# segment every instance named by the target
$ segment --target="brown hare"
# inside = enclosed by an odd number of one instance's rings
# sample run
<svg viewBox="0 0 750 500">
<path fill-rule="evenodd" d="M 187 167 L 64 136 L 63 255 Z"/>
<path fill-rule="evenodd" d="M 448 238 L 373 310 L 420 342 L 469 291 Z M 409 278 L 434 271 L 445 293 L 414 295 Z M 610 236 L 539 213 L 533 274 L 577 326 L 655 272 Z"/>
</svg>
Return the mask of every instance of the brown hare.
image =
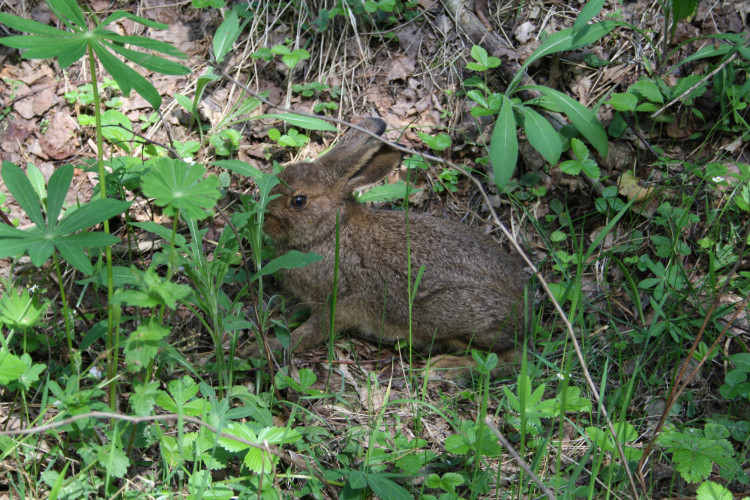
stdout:
<svg viewBox="0 0 750 500">
<path fill-rule="evenodd" d="M 407 261 L 407 244 L 411 255 L 412 288 L 420 266 L 425 266 L 412 306 L 412 345 L 422 352 L 465 352 L 468 347 L 508 355 L 525 335 L 523 291 L 528 278 L 519 259 L 508 254 L 489 236 L 457 222 L 411 211 L 407 214 L 402 211 L 376 209 L 354 201 L 353 191 L 382 179 L 400 164 L 402 153 L 376 138 L 352 128 L 328 153 L 313 161 L 290 164 L 278 175 L 281 181 L 271 193 L 278 196 L 269 203 L 263 230 L 274 240 L 279 255 L 291 250 L 318 253 L 323 259 L 306 267 L 282 270 L 280 275 L 284 288 L 313 309 L 311 316 L 291 333 L 290 349 L 299 354 L 327 340 L 330 332 L 330 309 L 327 304 L 333 290 L 337 211 L 339 215 L 339 266 L 334 331 L 350 330 L 370 339 L 391 343 L 409 338 L 409 311 Z M 360 121 L 359 126 L 379 135 L 386 129 L 381 119 L 367 118 Z M 281 347 L 277 341 L 271 341 L 272 350 Z"/>
</svg>

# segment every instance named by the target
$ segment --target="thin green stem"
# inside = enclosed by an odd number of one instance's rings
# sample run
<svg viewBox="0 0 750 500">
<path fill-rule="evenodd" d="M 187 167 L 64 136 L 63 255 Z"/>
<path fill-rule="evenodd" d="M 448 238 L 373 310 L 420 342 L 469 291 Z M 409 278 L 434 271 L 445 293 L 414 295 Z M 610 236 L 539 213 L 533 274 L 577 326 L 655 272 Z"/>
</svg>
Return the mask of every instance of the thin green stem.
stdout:
<svg viewBox="0 0 750 500">
<path fill-rule="evenodd" d="M 70 318 L 66 295 L 63 282 L 63 279 L 56 252 L 53 252 L 53 260 L 61 296 L 63 316 L 67 339 L 68 351 L 71 362 L 71 373 L 75 373 L 76 371 L 73 360 L 75 359 L 72 355 L 73 350 L 72 335 L 72 328 L 70 324 Z"/>
<path fill-rule="evenodd" d="M 119 328 L 116 329 L 114 324 L 115 314 L 114 308 L 119 306 L 114 305 L 112 300 L 114 292 L 113 279 L 113 268 L 111 246 L 105 246 L 107 275 L 107 308 L 108 312 L 107 345 L 107 353 L 108 364 L 107 371 L 110 382 L 109 389 L 110 406 L 113 412 L 117 410 L 116 397 L 117 393 L 116 372 L 118 362 Z M 88 47 L 89 63 L 92 84 L 93 102 L 95 117 L 97 149 L 97 161 L 99 172 L 99 183 L 102 200 L 107 198 L 106 185 L 106 172 L 103 159 L 103 142 L 101 112 L 97 78 L 96 63 L 93 47 L 90 43 Z M 105 220 L 103 224 L 104 232 L 110 234 L 109 220 Z"/>
</svg>

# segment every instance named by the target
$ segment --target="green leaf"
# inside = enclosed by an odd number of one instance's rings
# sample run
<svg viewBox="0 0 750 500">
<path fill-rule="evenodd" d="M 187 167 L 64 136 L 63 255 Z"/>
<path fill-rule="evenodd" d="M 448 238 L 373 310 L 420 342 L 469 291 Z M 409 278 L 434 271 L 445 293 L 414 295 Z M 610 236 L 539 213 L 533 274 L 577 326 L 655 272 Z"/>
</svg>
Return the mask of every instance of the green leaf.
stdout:
<svg viewBox="0 0 750 500">
<path fill-rule="evenodd" d="M 93 44 L 92 48 L 102 64 L 119 86 L 125 97 L 129 96 L 131 90 L 134 89 L 155 109 L 159 108 L 161 104 L 161 96 L 152 84 L 136 71 L 120 61 L 105 49 L 103 44 Z"/>
<path fill-rule="evenodd" d="M 547 119 L 532 109 L 525 106 L 520 106 L 519 109 L 524 116 L 524 128 L 526 136 L 529 142 L 552 166 L 556 165 L 560 158 L 562 151 L 562 143 L 557 132 Z"/>
<path fill-rule="evenodd" d="M 367 202 L 388 202 L 399 199 L 404 199 L 407 195 L 411 196 L 421 191 L 419 188 L 415 188 L 411 185 L 407 185 L 404 181 L 400 180 L 395 183 L 376 186 L 369 190 L 357 195 L 357 201 L 364 203 Z"/>
<path fill-rule="evenodd" d="M 70 20 L 79 28 L 82 30 L 86 29 L 87 27 L 84 15 L 77 3 L 73 0 L 48 0 L 48 4 L 53 12 L 63 21 Z M 66 25 L 70 26 L 66 21 Z"/>
<path fill-rule="evenodd" d="M 189 217 L 200 220 L 208 216 L 207 210 L 212 209 L 221 195 L 219 191 L 219 181 L 215 174 L 203 179 L 205 168 L 199 164 L 191 165 L 179 160 L 167 158 L 159 158 L 146 162 L 152 168 L 150 172 L 143 176 L 143 191 L 146 196 L 153 197 L 157 205 L 164 207 L 167 215 L 174 216 L 181 210 Z"/>
<path fill-rule="evenodd" d="M 48 226 L 52 226 L 56 223 L 64 202 L 71 183 L 75 168 L 71 165 L 65 165 L 54 171 L 49 180 L 48 186 L 47 209 L 47 222 Z"/>
<path fill-rule="evenodd" d="M 270 118 L 280 119 L 294 126 L 310 130 L 333 131 L 337 131 L 336 127 L 322 119 L 304 116 L 292 113 L 277 114 L 271 113 L 262 115 L 256 116 L 257 119 Z"/>
<path fill-rule="evenodd" d="M 133 372 L 144 370 L 155 358 L 159 350 L 167 345 L 162 339 L 165 339 L 171 330 L 152 319 L 153 320 L 141 325 L 130 335 L 125 344 L 124 351 L 128 371 Z"/>
<path fill-rule="evenodd" d="M 320 261 L 323 257 L 315 253 L 303 253 L 296 250 L 291 250 L 283 255 L 272 260 L 258 271 L 251 279 L 252 282 L 263 276 L 269 275 L 274 273 L 281 269 L 287 269 L 304 267 L 310 264 Z"/>
<path fill-rule="evenodd" d="M 518 147 L 516 125 L 512 104 L 510 100 L 507 96 L 503 96 L 503 103 L 494 128 L 490 145 L 490 158 L 493 168 L 494 178 L 499 190 L 504 189 L 511 177 L 515 169 L 518 155 Z"/>
<path fill-rule="evenodd" d="M 122 448 L 113 442 L 111 443 L 103 445 L 98 447 L 97 459 L 102 466 L 106 469 L 107 473 L 113 477 L 118 478 L 124 477 L 130 464 L 130 461 Z"/>
<path fill-rule="evenodd" d="M 580 11 L 572 28 L 573 32 L 578 32 L 591 20 L 599 13 L 606 2 L 606 0 L 589 0 L 586 4 Z"/>
<path fill-rule="evenodd" d="M 610 95 L 610 100 L 605 101 L 605 104 L 610 104 L 615 110 L 620 111 L 633 111 L 636 107 L 638 103 L 638 98 L 634 95 L 630 93 L 614 93 Z"/>
<path fill-rule="evenodd" d="M 0 22 L 13 29 L 20 32 L 32 33 L 51 36 L 65 37 L 70 35 L 68 32 L 38 22 L 33 20 L 5 13 L 0 13 Z M 0 43 L 3 43 L 4 38 L 0 38 Z"/>
<path fill-rule="evenodd" d="M 113 144 L 129 154 L 131 153 L 130 143 L 135 136 L 132 132 L 132 125 L 129 119 L 121 112 L 113 109 L 110 109 L 101 114 L 102 136 Z"/>
<path fill-rule="evenodd" d="M 565 51 L 574 50 L 597 41 L 606 35 L 616 27 L 623 25 L 623 23 L 614 21 L 604 21 L 597 23 L 584 26 L 579 29 L 570 28 L 562 30 L 547 37 L 528 59 L 523 64 L 509 86 L 507 92 L 513 93 L 526 68 L 534 62 L 547 55 Z"/>
<path fill-rule="evenodd" d="M 54 228 L 53 233 L 57 236 L 62 236 L 66 234 L 73 233 L 96 225 L 127 210 L 132 202 L 116 200 L 117 199 L 106 198 L 108 199 L 97 199 L 81 206 L 74 210 L 65 214 L 58 225 Z"/>
<path fill-rule="evenodd" d="M 128 49 L 116 44 L 102 41 L 102 44 L 117 53 L 122 55 L 127 59 L 149 70 L 168 75 L 185 75 L 190 73 L 191 69 L 183 65 L 153 54 L 150 54 Z"/>
<path fill-rule="evenodd" d="M 2 176 L 8 190 L 18 203 L 24 212 L 35 225 L 41 227 L 45 227 L 44 218 L 39 203 L 39 199 L 36 197 L 34 189 L 26 176 L 18 166 L 5 160 L 2 165 Z"/>
<path fill-rule="evenodd" d="M 26 364 L 18 357 L 10 353 L 3 347 L 0 351 L 0 385 L 7 385 L 11 382 L 18 380 L 26 372 L 27 368 Z"/>
<path fill-rule="evenodd" d="M 392 500 L 413 500 L 414 497 L 406 491 L 403 487 L 391 480 L 381 475 L 372 473 L 367 475 L 367 483 L 378 498 Z"/>
<path fill-rule="evenodd" d="M 217 63 L 221 63 L 224 57 L 231 49 L 238 37 L 240 32 L 238 15 L 235 11 L 231 10 L 226 13 L 225 18 L 214 34 L 212 47 L 214 56 Z"/>
<path fill-rule="evenodd" d="M 690 16 L 697 10 L 698 0 L 671 0 L 673 15 L 674 19 L 673 22 L 677 23 Z"/>
<path fill-rule="evenodd" d="M 126 18 L 145 26 L 160 30 L 169 29 L 169 25 L 138 16 L 122 10 L 118 10 L 111 14 L 101 22 L 97 29 L 106 26 L 119 19 Z M 143 37 L 137 36 L 124 38 L 138 39 L 150 43 L 156 44 L 147 47 L 176 57 L 187 58 L 187 56 L 172 46 L 164 42 Z M 136 44 L 134 42 L 128 41 L 124 43 Z M 156 48 L 160 45 L 163 48 Z"/>
<path fill-rule="evenodd" d="M 525 89 L 537 90 L 556 104 L 564 115 L 567 116 L 576 128 L 581 134 L 585 138 L 591 143 L 601 156 L 606 158 L 608 151 L 608 140 L 606 132 L 594 114 L 579 102 L 560 92 L 547 87 L 534 85 L 518 88 Z"/>
<path fill-rule="evenodd" d="M 706 481 L 697 488 L 696 495 L 697 500 L 733 500 L 734 497 L 730 491 L 724 486 L 711 481 Z"/>
</svg>

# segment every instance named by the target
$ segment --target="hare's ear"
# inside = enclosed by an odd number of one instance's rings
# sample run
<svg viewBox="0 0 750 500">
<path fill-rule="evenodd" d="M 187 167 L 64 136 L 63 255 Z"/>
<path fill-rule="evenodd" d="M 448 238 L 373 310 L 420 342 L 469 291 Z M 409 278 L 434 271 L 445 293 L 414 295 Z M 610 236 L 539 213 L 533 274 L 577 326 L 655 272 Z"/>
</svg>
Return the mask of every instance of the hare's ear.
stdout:
<svg viewBox="0 0 750 500">
<path fill-rule="evenodd" d="M 388 175 L 401 162 L 402 153 L 372 136 L 356 129 L 350 129 L 339 142 L 336 146 L 320 159 L 324 166 L 334 172 L 336 179 L 348 190 L 353 190 L 376 182 Z M 381 119 L 367 118 L 360 121 L 357 125 L 378 135 L 382 134 L 385 129 L 385 124 Z"/>
</svg>

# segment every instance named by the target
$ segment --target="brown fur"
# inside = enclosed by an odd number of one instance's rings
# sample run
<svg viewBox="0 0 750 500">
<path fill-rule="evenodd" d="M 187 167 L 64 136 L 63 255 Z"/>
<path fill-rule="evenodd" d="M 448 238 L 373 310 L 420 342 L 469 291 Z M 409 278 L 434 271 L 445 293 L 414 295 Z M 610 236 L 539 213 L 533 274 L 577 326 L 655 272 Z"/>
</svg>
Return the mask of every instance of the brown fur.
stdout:
<svg viewBox="0 0 750 500">
<path fill-rule="evenodd" d="M 391 343 L 409 336 L 409 320 L 407 284 L 407 221 L 405 212 L 375 209 L 353 201 L 352 190 L 382 179 L 401 163 L 401 152 L 370 136 L 352 128 L 331 151 L 313 162 L 289 164 L 279 176 L 282 181 L 271 193 L 280 195 L 269 203 L 264 230 L 275 241 L 279 255 L 293 249 L 323 255 L 323 260 L 303 268 L 282 270 L 281 278 L 286 289 L 303 302 L 312 305 L 312 316 L 292 332 L 290 345 L 293 351 L 302 352 L 328 339 L 330 328 L 327 301 L 333 289 L 336 212 L 340 214 L 340 246 L 335 331 L 352 330 L 369 338 Z M 425 269 L 412 306 L 412 343 L 422 351 L 459 352 L 469 347 L 502 353 L 511 349 L 524 337 L 523 291 L 527 278 L 518 259 L 508 254 L 490 237 L 460 223 L 409 211 L 409 240 L 412 264 L 412 288 L 421 264 Z M 364 118 L 359 125 L 380 135 L 385 129 L 384 121 Z M 307 199 L 304 207 L 292 208 L 293 199 L 303 194 Z"/>
</svg>

